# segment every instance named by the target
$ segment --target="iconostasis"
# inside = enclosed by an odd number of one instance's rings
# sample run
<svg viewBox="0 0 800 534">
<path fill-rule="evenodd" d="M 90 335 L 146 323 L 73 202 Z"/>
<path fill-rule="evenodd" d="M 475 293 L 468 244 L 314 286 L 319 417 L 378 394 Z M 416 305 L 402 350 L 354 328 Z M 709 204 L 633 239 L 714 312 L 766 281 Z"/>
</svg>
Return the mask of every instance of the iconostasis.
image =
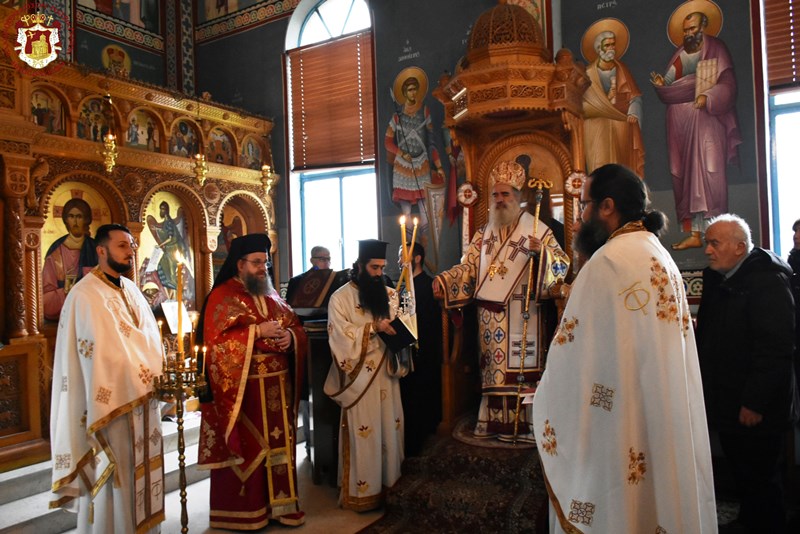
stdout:
<svg viewBox="0 0 800 534">
<path fill-rule="evenodd" d="M 52 359 L 61 308 L 72 287 L 98 264 L 94 234 L 102 224 L 119 223 L 127 226 L 138 245 L 133 268 L 125 275 L 134 280 L 158 315 L 164 302 L 182 301 L 187 310 L 199 310 L 226 255 L 231 238 L 250 232 L 268 232 L 276 256 L 278 248 L 273 199 L 276 181 L 269 139 L 272 121 L 213 103 L 210 99 L 177 94 L 106 73 L 100 75 L 65 64 L 45 78 L 35 78 L 12 68 L 12 58 L 0 56 L 0 78 L 9 80 L 6 100 L 0 101 L 0 152 L 4 183 L 1 202 L 3 247 L 0 256 L 3 265 L 2 338 L 11 342 L 0 349 L 0 367 L 10 375 L 6 414 L 0 422 L 0 465 L 9 460 L 4 453 L 12 443 L 26 458 L 46 458 Z M 176 278 L 179 261 L 183 266 L 183 290 L 179 295 Z"/>
</svg>

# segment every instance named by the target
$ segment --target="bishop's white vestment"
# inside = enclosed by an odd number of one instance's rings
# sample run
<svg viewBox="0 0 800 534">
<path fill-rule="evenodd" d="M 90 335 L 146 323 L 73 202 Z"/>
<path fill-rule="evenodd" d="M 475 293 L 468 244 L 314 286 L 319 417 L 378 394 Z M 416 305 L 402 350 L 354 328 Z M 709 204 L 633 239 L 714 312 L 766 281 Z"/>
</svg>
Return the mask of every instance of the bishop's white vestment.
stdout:
<svg viewBox="0 0 800 534">
<path fill-rule="evenodd" d="M 637 221 L 624 226 L 588 260 L 578 275 L 550 349 L 547 367 L 533 400 L 533 425 L 551 504 L 551 532 L 618 533 L 705 533 L 718 531 L 710 450 L 696 345 L 681 274 L 658 238 Z"/>
<path fill-rule="evenodd" d="M 53 467 L 51 508 L 61 507 L 78 514 L 78 532 L 123 534 L 156 531 L 164 518 L 163 454 L 159 405 L 153 394 L 153 376 L 160 374 L 163 354 L 158 326 L 146 300 L 133 282 L 121 276 L 121 289 L 110 282 L 98 267 L 72 287 L 62 308 L 55 347 L 50 425 Z"/>
<path fill-rule="evenodd" d="M 401 474 L 400 468 L 403 460 L 404 426 L 399 379 L 391 376 L 387 370 L 390 351 L 375 330 L 373 315 L 359 305 L 358 287 L 354 282 L 350 282 L 337 290 L 330 298 L 328 309 L 328 333 L 333 362 L 324 387 L 325 392 L 342 408 L 339 438 L 339 462 L 340 506 L 362 512 L 379 507 L 383 501 L 384 489 L 393 486 Z M 397 308 L 397 295 L 394 289 L 387 288 L 390 298 L 390 319 L 394 319 Z"/>
<path fill-rule="evenodd" d="M 539 380 L 545 365 L 548 334 L 545 327 L 545 310 L 540 307 L 542 300 L 549 298 L 549 289 L 565 277 L 570 262 L 546 224 L 539 221 L 534 233 L 534 216 L 524 210 L 511 226 L 502 227 L 491 222 L 476 232 L 460 264 L 436 276 L 444 290 L 444 304 L 446 309 L 459 308 L 475 300 L 478 308 L 478 336 L 482 397 L 474 434 L 481 438 L 496 437 L 507 440 L 533 441 L 529 405 L 521 404 L 519 418 L 515 416 L 520 388 L 533 388 Z M 542 243 L 541 251 L 533 261 L 533 287 L 529 290 L 530 238 L 535 235 Z M 525 299 L 530 298 L 527 321 L 523 320 Z M 523 333 L 525 333 L 525 356 L 521 362 Z"/>
</svg>

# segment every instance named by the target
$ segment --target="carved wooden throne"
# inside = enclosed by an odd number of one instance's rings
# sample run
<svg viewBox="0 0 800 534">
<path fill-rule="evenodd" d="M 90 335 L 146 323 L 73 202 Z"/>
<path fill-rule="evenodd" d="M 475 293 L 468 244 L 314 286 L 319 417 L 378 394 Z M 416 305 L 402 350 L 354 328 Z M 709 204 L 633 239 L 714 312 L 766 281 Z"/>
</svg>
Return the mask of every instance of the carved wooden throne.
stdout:
<svg viewBox="0 0 800 534">
<path fill-rule="evenodd" d="M 468 182 L 477 194 L 477 202 L 464 209 L 463 249 L 472 235 L 488 219 L 489 173 L 497 163 L 524 155 L 530 157 L 529 176 L 552 181 L 551 195 L 557 207 L 562 204 L 567 253 L 572 253 L 572 224 L 576 211 L 575 189 L 566 185 L 583 171 L 583 136 L 582 95 L 590 83 L 583 66 L 575 62 L 570 51 L 562 48 L 556 55 L 555 62 L 547 47 L 540 26 L 524 8 L 502 2 L 481 15 L 474 24 L 466 53 L 453 75 L 444 74 L 433 94 L 445 106 L 445 124 L 463 149 Z M 472 396 L 465 374 L 473 366 L 466 338 L 464 351 L 457 331 L 452 350 L 447 347 L 443 375 L 444 412 L 443 427 L 451 428 L 455 418 L 465 410 Z M 522 195 L 533 205 L 533 195 L 526 186 Z"/>
</svg>

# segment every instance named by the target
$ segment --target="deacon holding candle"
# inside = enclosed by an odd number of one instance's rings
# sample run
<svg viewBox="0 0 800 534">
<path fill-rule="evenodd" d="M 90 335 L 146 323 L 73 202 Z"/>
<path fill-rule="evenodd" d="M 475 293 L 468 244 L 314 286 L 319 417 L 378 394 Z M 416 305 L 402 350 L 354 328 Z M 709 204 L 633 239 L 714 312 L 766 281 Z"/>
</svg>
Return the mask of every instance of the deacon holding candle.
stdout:
<svg viewBox="0 0 800 534">
<path fill-rule="evenodd" d="M 233 239 L 227 257 L 203 306 L 198 327 L 197 345 L 203 345 L 203 365 L 214 401 L 201 404 L 202 419 L 199 449 L 198 468 L 211 470 L 210 523 L 211 528 L 255 530 L 265 527 L 271 519 L 290 526 L 303 525 L 304 515 L 299 506 L 295 459 L 296 413 L 305 362 L 306 337 L 299 319 L 275 290 L 268 273 L 270 241 L 266 234 L 250 234 Z"/>
</svg>

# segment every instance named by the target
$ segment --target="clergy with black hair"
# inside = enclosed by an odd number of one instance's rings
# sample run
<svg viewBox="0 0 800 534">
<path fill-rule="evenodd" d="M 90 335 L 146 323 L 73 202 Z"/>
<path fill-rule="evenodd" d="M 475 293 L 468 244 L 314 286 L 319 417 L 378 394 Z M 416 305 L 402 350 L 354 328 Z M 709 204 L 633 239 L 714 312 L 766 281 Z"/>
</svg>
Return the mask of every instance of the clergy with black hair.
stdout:
<svg viewBox="0 0 800 534">
<path fill-rule="evenodd" d="M 359 241 L 359 256 L 351 271 L 350 282 L 337 290 L 330 298 L 328 309 L 328 333 L 333 362 L 324 387 L 325 392 L 342 408 L 339 441 L 340 507 L 364 512 L 382 506 L 385 488 L 392 487 L 399 477 L 403 456 L 404 423 L 399 380 L 388 371 L 388 362 L 391 352 L 381 335 L 392 336 L 397 334 L 391 323 L 397 314 L 398 300 L 396 291 L 386 286 L 383 277 L 386 261 L 386 242 L 371 239 Z"/>
<path fill-rule="evenodd" d="M 298 526 L 304 523 L 304 515 L 299 506 L 295 455 L 297 394 L 304 367 L 306 337 L 299 319 L 274 288 L 268 272 L 271 243 L 266 234 L 249 234 L 233 240 L 227 257 L 204 304 L 198 331 L 198 341 L 208 346 L 207 359 L 203 362 L 213 401 L 201 404 L 202 419 L 198 455 L 198 469 L 211 469 L 210 527 L 238 530 L 259 530 L 273 520 L 285 525 Z"/>
</svg>

